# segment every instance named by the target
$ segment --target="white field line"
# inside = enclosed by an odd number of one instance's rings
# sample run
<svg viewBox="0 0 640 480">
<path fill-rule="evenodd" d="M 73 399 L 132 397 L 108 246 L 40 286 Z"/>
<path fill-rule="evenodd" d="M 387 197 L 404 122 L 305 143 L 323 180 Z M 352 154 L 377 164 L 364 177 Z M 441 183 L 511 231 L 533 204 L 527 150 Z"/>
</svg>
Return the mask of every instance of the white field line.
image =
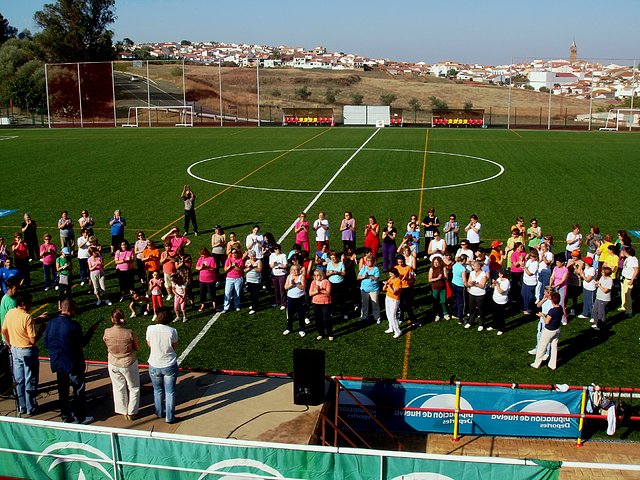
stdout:
<svg viewBox="0 0 640 480">
<path fill-rule="evenodd" d="M 222 314 L 222 312 L 218 312 L 211 317 L 211 318 L 199 333 L 196 337 L 195 336 L 187 347 L 182 353 L 178 359 L 178 364 L 179 366 L 182 362 L 195 347 L 213 325 L 219 318 Z"/>
<path fill-rule="evenodd" d="M 372 135 L 349 157 L 321 190 L 317 194 L 315 198 L 310 202 L 304 210 L 305 212 L 313 206 L 320 197 L 346 167 L 350 162 L 366 145 L 378 132 L 380 129 L 376 129 Z M 177 360 L 179 366 L 182 362 L 197 345 L 199 342 L 223 313 L 219 312 L 212 317 L 198 334 L 190 343 Z M 290 233 L 294 226 L 295 220 L 278 241 L 279 244 Z"/>
<path fill-rule="evenodd" d="M 320 197 L 329 187 L 339 175 L 347 166 L 350 162 L 367 144 L 380 130 L 378 127 L 373 133 L 342 165 L 333 176 L 326 184 L 317 194 L 313 199 L 302 211 L 306 213 L 317 201 Z M 296 221 L 295 219 L 288 228 L 283 234 L 278 241 L 279 244 L 286 238 L 293 229 Z"/>
<path fill-rule="evenodd" d="M 0 136 L 0 141 L 14 139 L 19 138 L 18 136 Z"/>
</svg>

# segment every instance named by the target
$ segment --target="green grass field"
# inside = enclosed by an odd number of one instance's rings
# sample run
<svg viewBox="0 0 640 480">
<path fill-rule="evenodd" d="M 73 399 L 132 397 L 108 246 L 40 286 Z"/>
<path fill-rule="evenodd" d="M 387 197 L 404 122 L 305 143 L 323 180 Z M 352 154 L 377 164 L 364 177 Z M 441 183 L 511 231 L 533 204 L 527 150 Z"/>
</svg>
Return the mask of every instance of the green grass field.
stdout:
<svg viewBox="0 0 640 480">
<path fill-rule="evenodd" d="M 39 237 L 50 231 L 57 244 L 56 222 L 62 209 L 68 210 L 75 221 L 84 207 L 96 218 L 100 243 L 109 244 L 108 220 L 115 208 L 121 209 L 128 223 L 126 236 L 130 241 L 138 228 L 157 240 L 172 224 L 182 225 L 181 186 L 188 182 L 198 196 L 198 217 L 201 233 L 189 249 L 195 260 L 199 246 L 210 245 L 211 228 L 218 223 L 244 240 L 255 222 L 279 239 L 302 209 L 315 199 L 308 216 L 313 220 L 322 209 L 332 223 L 331 244 L 340 245 L 337 226 L 345 210 L 351 210 L 359 224 L 358 246 L 362 245 L 361 227 L 372 214 L 381 222 L 392 216 L 403 229 L 411 213 L 422 214 L 433 205 L 441 219 L 454 211 L 462 223 L 474 212 L 483 224 L 484 247 L 494 239 L 505 240 L 516 216 L 537 217 L 544 231 L 557 239 L 555 251 L 563 250 L 562 241 L 573 223 L 599 225 L 602 232 L 639 228 L 635 207 L 640 202 L 638 153 L 640 138 L 636 133 L 389 129 L 347 128 L 270 128 L 174 129 L 4 130 L 0 146 L 5 175 L 0 190 L 0 208 L 19 211 L 0 219 L 0 234 L 12 236 L 27 210 L 39 224 Z M 636 364 L 639 348 L 640 316 L 629 319 L 613 311 L 608 314 L 614 324 L 608 336 L 596 335 L 586 321 L 575 318 L 562 328 L 558 371 L 530 369 L 528 351 L 535 343 L 536 321 L 516 316 L 510 319 L 504 336 L 462 329 L 456 322 L 429 322 L 396 340 L 383 333 L 386 324 L 359 326 L 354 319 L 337 324 L 335 342 L 316 342 L 315 335 L 283 337 L 284 312 L 271 308 L 272 299 L 263 297 L 260 312 L 250 317 L 246 310 L 221 316 L 183 362 L 184 367 L 281 372 L 291 372 L 293 348 L 324 348 L 327 354 L 327 373 L 373 377 L 447 379 L 455 374 L 459 380 L 534 383 L 600 384 L 614 386 L 640 386 Z M 80 321 L 85 327 L 110 313 L 110 307 L 96 307 L 94 297 L 76 285 Z M 190 322 L 176 325 L 180 336 L 179 355 L 212 316 L 189 311 Z M 430 319 L 431 305 L 424 264 L 419 265 L 416 301 L 418 317 Z M 33 270 L 36 307 L 54 313 L 57 291 L 43 292 L 40 265 Z M 88 359 L 106 360 L 106 351 L 99 333 L 87 348 Z M 142 339 L 149 319 L 141 316 L 129 324 Z M 118 294 L 114 275 L 108 280 L 112 299 Z M 333 183 L 316 200 L 318 194 L 343 165 Z M 282 243 L 288 252 L 294 238 L 292 233 Z M 191 172 L 205 181 L 188 176 L 187 168 L 197 162 Z M 146 363 L 146 345 L 138 357 Z M 255 188 L 234 188 L 212 182 Z"/>
</svg>

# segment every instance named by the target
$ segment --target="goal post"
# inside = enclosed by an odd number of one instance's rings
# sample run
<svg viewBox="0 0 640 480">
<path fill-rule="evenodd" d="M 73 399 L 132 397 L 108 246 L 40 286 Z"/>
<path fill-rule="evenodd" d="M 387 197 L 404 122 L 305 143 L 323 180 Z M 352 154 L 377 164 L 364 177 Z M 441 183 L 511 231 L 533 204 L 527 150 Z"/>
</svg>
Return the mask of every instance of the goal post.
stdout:
<svg viewBox="0 0 640 480">
<path fill-rule="evenodd" d="M 127 122 L 121 126 L 126 127 L 136 127 L 155 124 L 172 124 L 177 127 L 193 127 L 193 121 L 194 113 L 192 105 L 171 105 L 167 106 L 143 106 L 129 107 Z"/>
<path fill-rule="evenodd" d="M 640 127 L 640 108 L 619 108 L 609 110 L 605 123 L 605 126 L 598 129 L 601 131 L 619 131 L 620 128 L 625 128 Z"/>
</svg>

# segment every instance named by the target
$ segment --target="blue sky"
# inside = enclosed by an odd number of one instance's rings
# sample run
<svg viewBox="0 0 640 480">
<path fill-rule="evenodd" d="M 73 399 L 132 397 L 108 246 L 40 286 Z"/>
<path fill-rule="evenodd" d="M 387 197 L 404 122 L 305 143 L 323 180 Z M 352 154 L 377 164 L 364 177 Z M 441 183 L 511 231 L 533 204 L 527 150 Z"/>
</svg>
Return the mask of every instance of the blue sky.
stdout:
<svg viewBox="0 0 640 480">
<path fill-rule="evenodd" d="M 575 39 L 580 59 L 640 59 L 640 43 L 637 36 L 637 21 L 640 17 L 640 0 L 555 0 L 506 1 L 480 0 L 422 0 L 388 1 L 322 0 L 318 1 L 220 0 L 117 0 L 116 5 L 117 22 L 112 26 L 117 41 L 127 37 L 135 41 L 215 41 L 312 47 L 323 44 L 328 50 L 401 60 L 433 62 L 449 59 L 468 63 L 499 64 L 530 57 L 543 58 L 567 58 L 570 43 Z M 0 12 L 14 27 L 36 31 L 32 15 L 47 2 L 35 0 L 0 0 Z"/>
</svg>

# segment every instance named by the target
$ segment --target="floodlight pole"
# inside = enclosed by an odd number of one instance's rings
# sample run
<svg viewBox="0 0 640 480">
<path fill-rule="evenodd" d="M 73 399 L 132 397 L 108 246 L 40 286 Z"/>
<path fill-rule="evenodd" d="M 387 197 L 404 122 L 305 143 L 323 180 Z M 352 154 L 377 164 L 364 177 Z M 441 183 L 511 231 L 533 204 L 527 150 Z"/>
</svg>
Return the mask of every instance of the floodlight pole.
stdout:
<svg viewBox="0 0 640 480">
<path fill-rule="evenodd" d="M 219 85 L 219 97 L 220 119 L 220 125 L 222 128 L 223 124 L 223 108 L 222 91 L 222 87 L 221 66 L 221 60 L 219 57 L 218 61 Z"/>
<path fill-rule="evenodd" d="M 513 58 L 512 56 L 511 61 L 511 62 L 509 66 L 509 85 L 508 106 L 507 125 L 507 129 L 510 129 L 511 104 L 512 86 L 512 70 Z"/>
<path fill-rule="evenodd" d="M 45 64 L 45 80 L 46 98 L 47 110 L 48 124 L 48 128 L 52 128 L 51 122 L 50 105 L 49 95 L 48 76 L 48 64 Z"/>
<path fill-rule="evenodd" d="M 77 65 L 78 87 L 79 104 L 80 116 L 80 123 L 81 129 L 83 126 L 83 118 L 82 97 L 81 85 L 80 68 L 80 64 L 79 62 L 75 65 Z"/>
<path fill-rule="evenodd" d="M 552 89 L 553 85 L 552 84 L 549 88 L 548 110 L 548 130 L 552 129 L 551 128 L 551 107 L 552 93 Z M 549 82 L 548 85 L 550 84 Z"/>
<path fill-rule="evenodd" d="M 114 63 L 112 60 L 111 64 L 112 86 L 113 111 L 114 113 L 114 127 L 117 127 L 117 116 L 116 101 L 115 88 L 114 67 Z"/>
<path fill-rule="evenodd" d="M 591 131 L 592 125 L 593 98 L 594 78 L 594 66 L 595 62 L 593 60 L 591 63 L 591 76 L 590 91 L 589 114 L 588 127 L 588 131 Z"/>
<path fill-rule="evenodd" d="M 150 87 L 149 66 L 149 62 L 147 59 L 146 63 L 146 67 L 147 87 L 147 106 L 151 107 L 150 94 Z M 151 115 L 149 112 L 148 117 L 148 126 L 151 127 Z M 136 110 L 136 114 L 137 116 L 137 112 Z"/>
<path fill-rule="evenodd" d="M 256 55 L 256 71 L 257 93 L 257 124 L 259 128 L 261 126 L 260 111 L 260 90 L 259 69 L 259 59 Z"/>
<path fill-rule="evenodd" d="M 186 91 L 185 72 L 185 61 L 183 57 L 182 66 L 182 70 L 183 90 L 183 104 L 186 108 Z"/>
<path fill-rule="evenodd" d="M 630 133 L 632 131 L 633 117 L 634 98 L 635 90 L 635 81 L 637 64 L 636 60 L 634 60 L 634 64 L 631 85 L 632 92 L 631 90 L 630 109 L 631 109 L 630 113 L 629 130 Z"/>
</svg>

